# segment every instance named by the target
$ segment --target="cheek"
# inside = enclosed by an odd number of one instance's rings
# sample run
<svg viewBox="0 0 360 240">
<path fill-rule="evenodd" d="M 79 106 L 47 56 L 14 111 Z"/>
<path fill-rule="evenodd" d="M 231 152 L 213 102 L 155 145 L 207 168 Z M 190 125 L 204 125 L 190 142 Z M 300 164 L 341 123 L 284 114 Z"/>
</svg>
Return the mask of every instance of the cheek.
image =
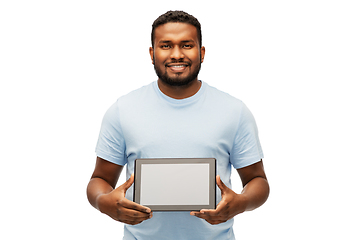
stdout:
<svg viewBox="0 0 360 240">
<path fill-rule="evenodd" d="M 186 55 L 193 63 L 200 62 L 201 60 L 201 56 L 199 52 L 197 51 L 192 51 L 187 54 Z"/>
<path fill-rule="evenodd" d="M 168 58 L 169 57 L 167 53 L 165 52 L 157 52 L 154 56 L 156 60 L 157 61 L 162 63 L 166 61 Z"/>
</svg>

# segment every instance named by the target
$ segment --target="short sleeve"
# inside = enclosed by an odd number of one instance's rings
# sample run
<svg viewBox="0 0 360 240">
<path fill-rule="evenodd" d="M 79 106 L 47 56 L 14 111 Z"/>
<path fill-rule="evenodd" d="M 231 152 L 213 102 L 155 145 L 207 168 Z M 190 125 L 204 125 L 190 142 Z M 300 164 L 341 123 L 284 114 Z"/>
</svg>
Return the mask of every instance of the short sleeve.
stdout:
<svg viewBox="0 0 360 240">
<path fill-rule="evenodd" d="M 126 165 L 125 148 L 125 143 L 121 127 L 120 121 L 119 110 L 115 102 L 107 111 L 104 116 L 102 123 L 100 132 L 96 148 L 96 152 L 97 156 L 103 159 L 111 162 L 118 165 Z"/>
<path fill-rule="evenodd" d="M 263 157 L 263 152 L 260 143 L 257 126 L 254 118 L 252 114 L 248 108 L 243 104 L 242 105 L 240 115 L 238 128 L 234 140 L 233 147 L 230 154 L 230 160 L 233 166 L 237 169 L 245 167 L 253 164 L 260 161 Z"/>
</svg>

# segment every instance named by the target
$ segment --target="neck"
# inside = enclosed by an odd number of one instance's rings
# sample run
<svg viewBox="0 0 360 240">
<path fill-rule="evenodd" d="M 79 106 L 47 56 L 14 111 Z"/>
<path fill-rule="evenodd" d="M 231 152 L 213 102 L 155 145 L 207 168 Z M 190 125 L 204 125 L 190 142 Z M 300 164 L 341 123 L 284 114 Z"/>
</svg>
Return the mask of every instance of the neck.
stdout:
<svg viewBox="0 0 360 240">
<path fill-rule="evenodd" d="M 182 86 L 172 86 L 165 83 L 162 80 L 158 79 L 158 85 L 160 90 L 166 95 L 172 98 L 177 99 L 184 99 L 190 97 L 194 95 L 198 92 L 201 87 L 202 83 L 196 78 L 195 80 L 186 85 Z"/>
</svg>

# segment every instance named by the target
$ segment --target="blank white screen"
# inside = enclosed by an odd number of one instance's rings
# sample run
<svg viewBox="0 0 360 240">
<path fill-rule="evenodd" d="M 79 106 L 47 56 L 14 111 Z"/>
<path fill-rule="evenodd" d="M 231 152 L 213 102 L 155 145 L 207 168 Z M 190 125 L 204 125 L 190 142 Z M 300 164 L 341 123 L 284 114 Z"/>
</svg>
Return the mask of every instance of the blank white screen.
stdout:
<svg viewBox="0 0 360 240">
<path fill-rule="evenodd" d="M 209 164 L 195 163 L 197 164 L 143 164 L 141 170 L 141 174 L 140 205 L 205 205 L 209 204 Z"/>
</svg>

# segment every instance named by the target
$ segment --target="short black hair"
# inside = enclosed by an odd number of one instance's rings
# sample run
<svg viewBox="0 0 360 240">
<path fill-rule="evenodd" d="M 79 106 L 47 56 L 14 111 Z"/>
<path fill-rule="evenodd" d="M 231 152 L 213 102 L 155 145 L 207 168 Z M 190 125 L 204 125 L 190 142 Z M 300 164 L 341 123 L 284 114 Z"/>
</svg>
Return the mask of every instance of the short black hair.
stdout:
<svg viewBox="0 0 360 240">
<path fill-rule="evenodd" d="M 151 35 L 151 39 L 152 47 L 154 47 L 154 34 L 156 28 L 161 25 L 171 22 L 176 22 L 187 23 L 192 25 L 196 27 L 197 31 L 197 35 L 200 45 L 201 48 L 202 44 L 201 23 L 193 16 L 183 11 L 169 11 L 160 16 L 153 22 Z"/>
</svg>

